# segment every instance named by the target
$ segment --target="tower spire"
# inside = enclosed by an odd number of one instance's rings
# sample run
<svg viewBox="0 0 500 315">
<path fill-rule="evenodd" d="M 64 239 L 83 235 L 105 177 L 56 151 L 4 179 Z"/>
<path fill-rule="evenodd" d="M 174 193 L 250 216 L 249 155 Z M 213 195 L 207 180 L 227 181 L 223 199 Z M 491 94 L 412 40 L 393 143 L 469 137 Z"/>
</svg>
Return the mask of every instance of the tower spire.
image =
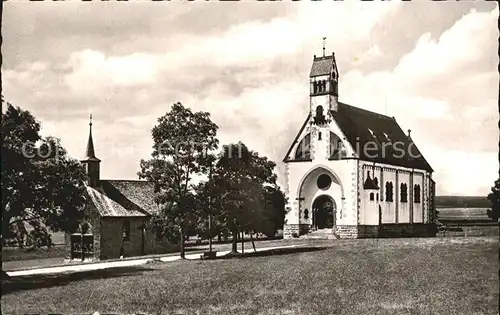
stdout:
<svg viewBox="0 0 500 315">
<path fill-rule="evenodd" d="M 323 57 L 325 57 L 326 43 L 326 37 L 323 37 Z"/>
<path fill-rule="evenodd" d="M 92 135 L 92 114 L 90 114 L 89 123 L 89 135 L 86 150 L 85 158 L 80 162 L 85 165 L 85 169 L 87 176 L 87 184 L 91 187 L 97 187 L 99 182 L 100 174 L 100 167 L 99 165 L 101 161 L 95 156 L 95 152 L 94 147 Z"/>
<path fill-rule="evenodd" d="M 93 142 L 92 131 L 92 114 L 90 114 L 89 121 L 89 136 L 86 149 L 85 159 L 88 160 L 98 160 L 98 159 L 95 155 L 95 151 Z"/>
</svg>

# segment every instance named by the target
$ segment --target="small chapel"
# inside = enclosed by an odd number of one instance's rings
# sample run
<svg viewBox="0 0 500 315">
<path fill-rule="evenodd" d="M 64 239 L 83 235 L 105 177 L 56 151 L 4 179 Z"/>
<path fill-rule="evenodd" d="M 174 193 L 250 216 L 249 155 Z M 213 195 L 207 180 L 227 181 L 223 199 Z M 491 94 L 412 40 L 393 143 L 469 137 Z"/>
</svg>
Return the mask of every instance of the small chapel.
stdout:
<svg viewBox="0 0 500 315">
<path fill-rule="evenodd" d="M 339 73 L 334 53 L 326 56 L 324 47 L 321 57 L 314 56 L 309 76 L 310 90 L 309 112 L 283 160 L 286 169 L 285 192 L 287 199 L 287 211 L 283 232 L 284 238 L 292 238 L 320 232 L 328 238 L 409 237 L 414 236 L 435 236 L 435 183 L 432 178 L 433 170 L 412 139 L 410 132 L 405 133 L 394 118 L 339 102 Z"/>
<path fill-rule="evenodd" d="M 161 243 L 156 234 L 146 227 L 153 214 L 159 211 L 159 206 L 154 200 L 154 186 L 152 182 L 139 180 L 118 179 L 102 179 L 100 175 L 100 166 L 101 160 L 96 156 L 92 134 L 92 116 L 90 116 L 88 139 L 84 158 L 80 161 L 86 175 L 85 189 L 85 218 L 76 231 L 65 234 L 66 260 L 100 260 L 121 258 L 131 256 L 137 256 L 155 253 Z"/>
</svg>

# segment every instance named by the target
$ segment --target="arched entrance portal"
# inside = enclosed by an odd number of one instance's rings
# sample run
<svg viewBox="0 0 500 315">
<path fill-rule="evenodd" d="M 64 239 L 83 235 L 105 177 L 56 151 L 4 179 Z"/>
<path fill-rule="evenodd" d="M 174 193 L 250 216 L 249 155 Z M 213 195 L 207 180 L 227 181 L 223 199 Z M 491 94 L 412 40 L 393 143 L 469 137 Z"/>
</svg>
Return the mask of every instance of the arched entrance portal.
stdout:
<svg viewBox="0 0 500 315">
<path fill-rule="evenodd" d="M 317 197 L 314 201 L 312 206 L 313 212 L 312 221 L 313 229 L 317 229 L 332 228 L 335 224 L 335 220 L 336 204 L 333 198 L 327 195 L 322 195 Z"/>
</svg>

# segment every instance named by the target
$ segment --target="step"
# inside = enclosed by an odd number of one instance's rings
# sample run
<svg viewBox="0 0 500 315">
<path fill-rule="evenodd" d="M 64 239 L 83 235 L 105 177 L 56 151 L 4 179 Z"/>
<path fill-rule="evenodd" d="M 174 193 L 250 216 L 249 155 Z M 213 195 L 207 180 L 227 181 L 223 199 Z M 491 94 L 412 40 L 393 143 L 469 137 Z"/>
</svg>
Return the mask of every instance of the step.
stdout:
<svg viewBox="0 0 500 315">
<path fill-rule="evenodd" d="M 333 229 L 319 229 L 321 230 L 316 230 L 303 235 L 299 238 L 306 239 L 337 239 L 338 237 L 333 233 Z"/>
</svg>

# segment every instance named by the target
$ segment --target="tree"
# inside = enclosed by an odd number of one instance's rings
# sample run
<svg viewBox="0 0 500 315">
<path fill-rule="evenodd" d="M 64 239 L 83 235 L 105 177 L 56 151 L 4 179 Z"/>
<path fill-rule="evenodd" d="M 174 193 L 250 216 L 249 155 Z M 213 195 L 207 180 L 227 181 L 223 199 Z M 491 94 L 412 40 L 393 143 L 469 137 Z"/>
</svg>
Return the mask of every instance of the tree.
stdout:
<svg viewBox="0 0 500 315">
<path fill-rule="evenodd" d="M 500 179 L 499 179 L 497 180 L 496 180 L 494 185 L 491 189 L 491 193 L 487 196 L 487 199 L 490 200 L 491 204 L 491 209 L 487 211 L 487 215 L 491 218 L 496 221 L 499 220 L 500 216 Z"/>
<path fill-rule="evenodd" d="M 156 201 L 162 205 L 162 214 L 164 221 L 168 220 L 179 232 L 179 238 L 181 258 L 185 258 L 184 244 L 185 232 L 198 220 L 194 205 L 195 201 L 192 176 L 206 174 L 209 166 L 208 153 L 218 148 L 218 141 L 215 136 L 219 126 L 212 122 L 208 112 L 193 112 L 179 103 L 175 103 L 165 115 L 158 118 L 158 123 L 152 130 L 153 144 L 153 151 L 150 160 L 140 160 L 141 170 L 138 174 L 140 178 L 147 179 L 155 183 Z"/>
<path fill-rule="evenodd" d="M 272 226 L 272 230 L 268 231 L 268 233 L 264 233 L 268 236 L 274 236 L 278 230 L 283 228 L 286 212 L 285 208 L 286 200 L 284 192 L 283 193 L 277 184 L 273 185 L 265 186 L 265 190 L 266 206 L 271 208 L 271 219 L 273 223 Z"/>
<path fill-rule="evenodd" d="M 2 185 L 2 243 L 6 244 L 8 239 L 17 239 L 18 246 L 23 246 L 27 232 L 26 225 L 31 226 L 30 240 L 33 246 L 51 245 L 49 231 L 64 231 L 69 232 L 75 229 L 84 214 L 84 188 L 85 173 L 79 162 L 69 157 L 57 138 L 49 137 L 43 138 L 39 135 L 40 124 L 30 112 L 8 104 L 6 113 L 2 115 L 1 133 L 2 145 L 1 163 Z"/>
<path fill-rule="evenodd" d="M 219 224 L 224 224 L 232 232 L 232 252 L 237 252 L 237 236 L 240 230 L 251 233 L 271 230 L 273 225 L 272 208 L 267 206 L 265 191 L 265 185 L 276 185 L 276 176 L 273 172 L 275 163 L 248 149 L 242 142 L 236 144 L 225 145 L 214 170 L 214 174 L 210 184 L 212 193 L 214 197 L 213 206 L 220 209 Z"/>
</svg>

